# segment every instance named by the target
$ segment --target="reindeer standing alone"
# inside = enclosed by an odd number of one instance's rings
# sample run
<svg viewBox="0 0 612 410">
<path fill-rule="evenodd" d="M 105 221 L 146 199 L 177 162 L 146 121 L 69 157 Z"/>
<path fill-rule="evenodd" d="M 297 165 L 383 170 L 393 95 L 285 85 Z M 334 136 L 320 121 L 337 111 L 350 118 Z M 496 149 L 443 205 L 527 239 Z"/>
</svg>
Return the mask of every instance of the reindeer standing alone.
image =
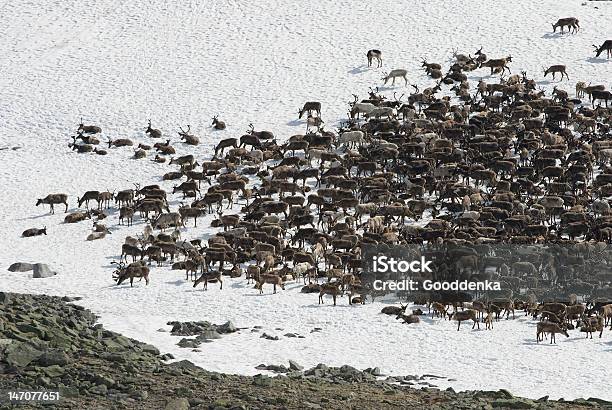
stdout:
<svg viewBox="0 0 612 410">
<path fill-rule="evenodd" d="M 408 83 L 407 74 L 407 70 L 403 69 L 395 69 L 388 73 L 389 74 L 384 73 L 384 77 L 381 79 L 385 81 L 384 82 L 385 86 L 390 79 L 392 80 L 392 85 L 396 84 L 395 83 L 395 79 L 399 77 L 399 78 L 403 78 L 405 80 L 405 84 L 407 87 Z"/>
<path fill-rule="evenodd" d="M 612 40 L 608 39 L 600 46 L 592 45 L 595 49 L 596 55 L 596 57 L 599 57 L 603 51 L 607 51 L 607 59 L 608 57 L 609 59 L 612 54 Z"/>
<path fill-rule="evenodd" d="M 376 49 L 372 49 L 367 52 L 368 66 L 372 66 L 372 62 L 374 58 L 375 59 L 377 60 L 377 68 L 382 66 L 382 52 Z"/>
</svg>

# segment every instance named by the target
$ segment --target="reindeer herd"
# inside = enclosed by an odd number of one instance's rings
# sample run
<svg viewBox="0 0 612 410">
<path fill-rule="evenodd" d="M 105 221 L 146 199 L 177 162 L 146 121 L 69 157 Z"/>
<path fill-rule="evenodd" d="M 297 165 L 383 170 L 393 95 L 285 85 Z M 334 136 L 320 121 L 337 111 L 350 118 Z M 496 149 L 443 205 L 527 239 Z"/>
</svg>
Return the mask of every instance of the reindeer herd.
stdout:
<svg viewBox="0 0 612 410">
<path fill-rule="evenodd" d="M 306 132 L 293 135 L 281 144 L 272 131 L 257 130 L 252 123 L 244 134 L 220 139 L 209 159 L 191 153 L 177 157 L 175 147 L 187 151 L 201 142 L 189 127 L 179 127 L 178 138 L 171 138 L 148 122 L 144 137 L 165 142 L 135 144 L 130 138 L 108 140 L 108 150 L 97 149 L 101 127 L 80 123 L 70 147 L 79 153 L 109 154 L 135 145 L 133 159 L 146 159 L 155 150 L 154 162 L 169 169 L 160 176 L 162 182 L 144 186 L 138 184 L 116 191 L 87 191 L 76 198 L 77 209 L 65 216 L 65 223 L 96 220 L 86 240 L 100 240 L 123 225 L 142 224 L 142 234 L 126 237 L 113 276 L 118 284 L 138 278 L 148 282 L 162 266 L 185 272 L 186 280 L 194 286 L 218 283 L 221 292 L 224 279 L 253 281 L 260 294 L 268 284 L 276 294 L 289 281 L 303 281 L 303 292 L 317 292 L 319 305 L 330 295 L 334 302 L 347 293 L 348 304 L 362 304 L 378 295 L 362 277 L 362 246 L 411 244 L 479 249 L 495 244 L 534 245 L 557 243 L 599 255 L 596 263 L 575 257 L 575 261 L 552 274 L 543 255 L 526 265 L 487 247 L 487 258 L 498 261 L 492 277 L 505 281 L 515 292 L 502 297 L 487 294 L 460 300 L 426 295 L 423 301 L 439 317 L 468 322 L 491 329 L 495 318 L 521 309 L 535 317 L 547 318 L 537 324 L 537 341 L 546 335 L 566 334 L 573 321 L 590 335 L 612 322 L 612 277 L 607 271 L 611 265 L 612 219 L 609 202 L 612 192 L 611 93 L 603 86 L 577 82 L 574 96 L 558 87 L 549 95 L 525 72 L 504 77 L 512 57 L 488 59 L 480 47 L 474 57 L 455 52 L 447 72 L 440 63 L 420 62 L 426 76 L 436 82 L 421 91 L 415 84 L 413 92 L 390 99 L 373 86 L 367 99 L 348 102 L 348 114 L 336 130 L 324 130 L 321 102 L 307 101 L 298 112 L 298 121 L 305 116 Z M 486 275 L 485 265 L 477 267 L 464 252 L 448 269 L 473 277 Z M 470 84 L 466 73 L 483 68 L 501 76 L 500 82 Z M 35 205 L 63 205 L 68 213 L 68 195 L 56 192 L 38 200 Z M 217 232 L 207 240 L 190 234 L 190 225 L 196 226 L 206 222 Z M 396 69 L 383 76 L 384 84 L 401 80 L 408 86 L 408 70 Z M 420 311 L 406 316 L 404 306 L 389 312 L 406 323 L 417 323 Z M 383 67 L 381 50 L 367 51 L 368 66 Z M 552 28 L 579 30 L 577 19 L 560 19 Z M 569 78 L 563 65 L 553 65 L 543 72 L 549 74 Z M 225 134 L 234 131 L 215 116 L 211 127 Z M 47 235 L 46 227 L 28 229 L 22 236 Z M 551 288 L 570 299 L 559 301 L 545 291 Z M 612 49 L 611 39 L 597 49 L 597 56 Z M 101 221 L 114 221 L 110 229 Z M 415 302 L 416 294 L 405 297 Z"/>
</svg>

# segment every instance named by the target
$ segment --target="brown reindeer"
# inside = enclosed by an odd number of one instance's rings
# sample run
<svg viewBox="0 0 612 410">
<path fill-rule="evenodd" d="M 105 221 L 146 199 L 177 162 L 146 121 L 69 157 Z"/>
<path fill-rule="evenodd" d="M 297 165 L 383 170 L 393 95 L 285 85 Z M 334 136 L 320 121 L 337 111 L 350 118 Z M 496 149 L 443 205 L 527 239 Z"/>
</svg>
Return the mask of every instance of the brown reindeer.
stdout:
<svg viewBox="0 0 612 410">
<path fill-rule="evenodd" d="M 538 344 L 542 340 L 546 333 L 550 333 L 551 337 L 550 343 L 556 343 L 555 336 L 556 333 L 560 333 L 568 337 L 569 337 L 568 333 L 567 333 L 566 329 L 560 327 L 560 325 L 555 323 L 549 322 L 539 322 L 537 325 L 537 333 L 536 335 Z"/>
<path fill-rule="evenodd" d="M 336 307 L 336 302 L 337 296 L 342 294 L 343 292 L 340 286 L 342 282 L 336 281 L 334 282 L 324 283 L 320 285 L 319 300 L 319 304 L 324 304 L 323 297 L 326 294 L 330 294 L 333 298 L 333 303 Z"/>
<path fill-rule="evenodd" d="M 50 205 L 50 213 L 54 214 L 54 204 L 65 204 L 65 211 L 66 213 L 68 208 L 67 195 L 65 194 L 48 194 L 45 198 L 37 199 L 36 206 L 43 204 L 47 204 Z"/>
<path fill-rule="evenodd" d="M 566 71 L 566 66 L 564 65 L 552 65 L 547 69 L 544 67 L 542 67 L 544 72 L 544 77 L 549 74 L 552 74 L 553 78 L 554 81 L 555 78 L 555 74 L 560 72 L 561 76 L 561 80 L 563 80 L 563 76 L 565 75 L 569 81 L 569 77 Z"/>
<path fill-rule="evenodd" d="M 134 278 L 140 278 L 140 280 L 145 279 L 146 285 L 150 284 L 149 283 L 149 277 L 150 269 L 145 265 L 143 261 L 138 261 L 125 266 L 123 262 L 119 262 L 118 267 L 114 273 L 114 279 L 116 279 L 118 286 L 127 279 L 130 279 L 130 287 L 133 287 L 133 282 Z"/>
<path fill-rule="evenodd" d="M 263 284 L 272 284 L 274 290 L 273 292 L 275 295 L 277 286 L 280 286 L 281 289 L 285 290 L 284 280 L 279 276 L 272 274 L 261 274 L 255 278 L 256 288 L 260 290 L 260 294 L 263 294 Z"/>
<path fill-rule="evenodd" d="M 480 67 L 489 67 L 491 70 L 491 75 L 493 75 L 496 69 L 501 71 L 502 75 L 507 69 L 510 74 L 510 70 L 507 66 L 507 62 L 512 62 L 512 58 L 510 55 L 505 58 L 488 60 L 480 64 Z"/>
<path fill-rule="evenodd" d="M 78 131 L 80 131 L 83 133 L 93 134 L 100 133 L 102 132 L 101 128 L 97 126 L 89 125 L 84 125 L 83 120 L 81 117 L 81 123 L 79 124 Z"/>
<path fill-rule="evenodd" d="M 221 278 L 223 274 L 217 270 L 212 271 L 204 272 L 194 283 L 193 287 L 195 288 L 199 284 L 203 282 L 204 283 L 203 290 L 207 290 L 207 286 L 209 282 L 213 283 L 218 282 L 220 283 L 220 290 L 222 290 L 223 283 Z"/>
<path fill-rule="evenodd" d="M 477 325 L 479 330 L 478 311 L 471 309 L 465 309 L 467 310 L 455 312 L 450 319 L 458 321 L 458 326 L 457 331 L 459 331 L 461 322 L 467 320 L 473 320 L 474 324 L 473 323 L 472 330 Z"/>
</svg>

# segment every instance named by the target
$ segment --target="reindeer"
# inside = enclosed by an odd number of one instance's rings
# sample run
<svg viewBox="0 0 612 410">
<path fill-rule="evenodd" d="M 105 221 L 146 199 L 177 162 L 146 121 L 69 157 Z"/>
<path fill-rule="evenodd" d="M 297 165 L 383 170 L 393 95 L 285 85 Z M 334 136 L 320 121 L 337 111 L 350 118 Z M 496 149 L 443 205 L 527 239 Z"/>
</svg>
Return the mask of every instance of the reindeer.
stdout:
<svg viewBox="0 0 612 410">
<path fill-rule="evenodd" d="M 272 132 L 268 131 L 256 131 L 254 130 L 254 126 L 251 122 L 249 125 L 249 130 L 246 132 L 263 140 L 273 140 L 274 136 Z"/>
<path fill-rule="evenodd" d="M 476 57 L 476 61 L 479 65 L 487 60 L 487 58 L 486 54 L 482 53 L 482 47 L 483 49 L 482 45 L 475 53 Z"/>
<path fill-rule="evenodd" d="M 137 262 L 125 266 L 123 262 L 118 262 L 118 267 L 113 274 L 113 278 L 117 281 L 117 285 L 119 285 L 124 281 L 129 278 L 130 280 L 130 287 L 133 287 L 133 282 L 134 278 L 140 278 L 140 280 L 145 279 L 146 285 L 150 284 L 149 283 L 149 277 L 150 269 L 144 265 L 142 261 Z M 110 262 L 113 263 L 117 262 Z"/>
<path fill-rule="evenodd" d="M 317 132 L 320 131 L 320 128 L 324 122 L 320 117 L 314 117 L 310 115 L 308 115 L 307 120 L 307 132 L 311 127 L 315 127 L 317 128 Z"/>
<path fill-rule="evenodd" d="M 395 69 L 393 70 L 387 74 L 388 73 L 383 73 L 384 77 L 383 75 L 382 81 L 383 79 L 384 81 L 385 86 L 389 80 L 392 79 L 392 85 L 396 84 L 395 83 L 395 79 L 399 77 L 399 78 L 403 78 L 405 80 L 405 84 L 407 87 L 408 83 L 407 74 L 407 70 L 403 69 Z"/>
<path fill-rule="evenodd" d="M 282 277 L 272 274 L 261 274 L 255 278 L 256 288 L 260 290 L 260 294 L 263 294 L 263 284 L 272 284 L 274 289 L 273 293 L 276 294 L 276 286 L 280 286 L 281 289 L 285 290 L 285 286 Z"/>
<path fill-rule="evenodd" d="M 133 146 L 133 142 L 130 139 L 124 138 L 113 140 L 109 138 L 108 143 L 109 148 L 114 147 L 112 146 L 116 147 Z"/>
<path fill-rule="evenodd" d="M 223 283 L 222 278 L 222 273 L 217 270 L 213 270 L 206 272 L 202 273 L 200 277 L 194 281 L 193 287 L 196 288 L 198 284 L 204 282 L 203 290 L 207 290 L 207 286 L 209 282 L 212 283 L 220 282 L 220 290 L 222 290 Z"/>
<path fill-rule="evenodd" d="M 92 134 L 101 133 L 102 131 L 100 127 L 98 126 L 88 125 L 84 125 L 83 120 L 81 117 L 81 123 L 79 124 L 78 131 L 82 131 L 82 133 Z"/>
<path fill-rule="evenodd" d="M 98 191 L 86 191 L 81 198 L 77 198 L 78 203 L 78 207 L 81 207 L 83 203 L 85 203 L 88 210 L 88 204 L 90 200 L 96 200 L 98 203 L 98 209 L 100 206 L 100 192 Z"/>
<path fill-rule="evenodd" d="M 188 129 L 186 131 L 181 127 L 178 128 L 181 130 L 178 134 L 179 134 L 181 140 L 184 140 L 186 144 L 193 145 L 198 145 L 199 143 L 199 138 L 192 134 L 190 134 L 190 125 L 187 125 Z"/>
<path fill-rule="evenodd" d="M 45 198 L 37 199 L 36 206 L 43 204 L 47 204 L 50 205 L 50 213 L 54 215 L 54 204 L 65 204 L 65 213 L 68 209 L 67 194 L 48 194 Z"/>
<path fill-rule="evenodd" d="M 124 206 L 120 208 L 119 222 L 120 226 L 123 222 L 124 218 L 127 222 L 127 226 L 131 226 L 133 222 L 133 218 L 135 211 L 135 209 L 131 207 Z"/>
<path fill-rule="evenodd" d="M 555 78 L 555 74 L 560 72 L 561 76 L 561 80 L 563 80 L 563 76 L 565 75 L 569 81 L 569 77 L 566 71 L 566 66 L 564 65 L 552 65 L 547 70 L 544 66 L 542 68 L 544 72 L 544 77 L 549 74 L 552 74 L 553 78 L 554 81 Z"/>
<path fill-rule="evenodd" d="M 320 117 L 321 113 L 321 102 L 309 101 L 304 104 L 302 108 L 298 110 L 299 117 L 298 117 L 300 120 L 305 112 L 309 118 L 310 117 L 313 110 L 314 111 L 316 112 L 318 117 Z"/>
<path fill-rule="evenodd" d="M 505 58 L 495 59 L 488 60 L 480 64 L 480 67 L 490 67 L 491 71 L 490 75 L 493 75 L 495 70 L 497 69 L 501 70 L 502 75 L 507 69 L 509 74 L 511 70 L 507 67 L 507 63 L 512 62 L 512 58 L 510 55 Z"/>
<path fill-rule="evenodd" d="M 30 228 L 22 232 L 22 237 L 30 237 L 42 235 L 47 235 L 47 230 L 46 226 L 41 229 L 37 228 Z"/>
<path fill-rule="evenodd" d="M 604 100 L 606 108 L 608 107 L 608 101 L 612 99 L 612 92 L 604 90 L 593 90 L 590 95 L 592 99 L 592 104 L 594 108 L 596 100 Z"/>
<path fill-rule="evenodd" d="M 333 305 L 336 306 L 336 300 L 338 295 L 342 295 L 343 291 L 341 288 L 341 281 L 333 281 L 335 282 L 324 283 L 320 285 L 319 300 L 319 304 L 324 304 L 323 297 L 326 294 L 330 294 L 333 299 Z"/>
<path fill-rule="evenodd" d="M 457 331 L 459 331 L 461 322 L 467 320 L 473 320 L 474 324 L 473 323 L 472 330 L 477 325 L 479 330 L 478 312 L 473 309 L 467 309 L 463 311 L 458 311 L 453 314 L 449 314 L 450 318 L 454 320 L 458 321 L 458 326 Z"/>
<path fill-rule="evenodd" d="M 596 57 L 599 57 L 603 51 L 607 51 L 607 59 L 608 57 L 609 59 L 612 54 L 612 40 L 609 39 L 605 41 L 604 42 L 601 46 L 597 46 L 593 44 L 594 49 L 595 47 Z"/>
<path fill-rule="evenodd" d="M 424 57 L 422 60 L 422 66 L 425 70 L 427 74 L 429 74 L 434 70 L 441 70 L 441 65 L 436 63 L 427 63 L 426 59 Z"/>
<path fill-rule="evenodd" d="M 553 33 L 555 33 L 557 27 L 561 27 L 561 33 L 565 32 L 564 31 L 564 27 L 566 26 L 568 27 L 568 31 L 569 33 L 571 28 L 571 33 L 577 32 L 580 28 L 578 19 L 574 17 L 570 17 L 568 18 L 561 18 L 555 23 L 551 23 L 553 28 Z"/>
<path fill-rule="evenodd" d="M 382 52 L 376 49 L 372 49 L 367 52 L 368 67 L 372 66 L 373 59 L 377 59 L 377 68 L 382 66 L 382 61 L 383 63 L 382 56 Z"/>
<path fill-rule="evenodd" d="M 556 343 L 555 337 L 556 333 L 559 333 L 569 337 L 566 329 L 559 326 L 559 324 L 550 322 L 537 322 L 537 332 L 536 336 L 538 344 L 542 340 L 546 333 L 550 333 L 551 337 L 550 343 Z"/>
<path fill-rule="evenodd" d="M 220 141 L 218 145 L 215 148 L 215 158 L 220 150 L 221 151 L 221 155 L 223 155 L 224 149 L 230 147 L 237 148 L 238 140 L 235 138 L 228 138 Z"/>
<path fill-rule="evenodd" d="M 148 126 L 145 132 L 145 133 L 149 134 L 151 138 L 161 138 L 162 136 L 162 132 L 158 129 L 153 129 L 151 124 L 151 120 L 149 118 L 148 122 Z"/>
<path fill-rule="evenodd" d="M 226 124 L 224 121 L 218 120 L 218 115 L 217 115 L 212 118 L 212 126 L 217 130 L 222 130 L 226 129 Z"/>
</svg>

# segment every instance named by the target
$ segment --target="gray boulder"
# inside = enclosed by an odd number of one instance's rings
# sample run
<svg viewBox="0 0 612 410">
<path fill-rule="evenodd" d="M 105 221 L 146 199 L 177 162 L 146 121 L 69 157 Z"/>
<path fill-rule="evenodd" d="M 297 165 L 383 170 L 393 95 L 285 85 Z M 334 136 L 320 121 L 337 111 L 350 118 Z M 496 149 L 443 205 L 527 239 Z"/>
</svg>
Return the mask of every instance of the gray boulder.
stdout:
<svg viewBox="0 0 612 410">
<path fill-rule="evenodd" d="M 29 263 L 20 262 L 16 262 L 16 263 L 11 264 L 8 269 L 8 271 L 13 272 L 25 272 L 29 271 L 33 269 L 33 265 Z"/>
<path fill-rule="evenodd" d="M 5 350 L 5 359 L 8 364 L 12 366 L 19 367 L 25 367 L 33 361 L 39 358 L 43 353 L 27 343 L 20 342 L 18 343 L 11 343 Z"/>
<path fill-rule="evenodd" d="M 45 278 L 53 276 L 57 274 L 57 272 L 51 271 L 48 265 L 41 263 L 37 263 L 33 265 L 33 278 Z"/>
</svg>

